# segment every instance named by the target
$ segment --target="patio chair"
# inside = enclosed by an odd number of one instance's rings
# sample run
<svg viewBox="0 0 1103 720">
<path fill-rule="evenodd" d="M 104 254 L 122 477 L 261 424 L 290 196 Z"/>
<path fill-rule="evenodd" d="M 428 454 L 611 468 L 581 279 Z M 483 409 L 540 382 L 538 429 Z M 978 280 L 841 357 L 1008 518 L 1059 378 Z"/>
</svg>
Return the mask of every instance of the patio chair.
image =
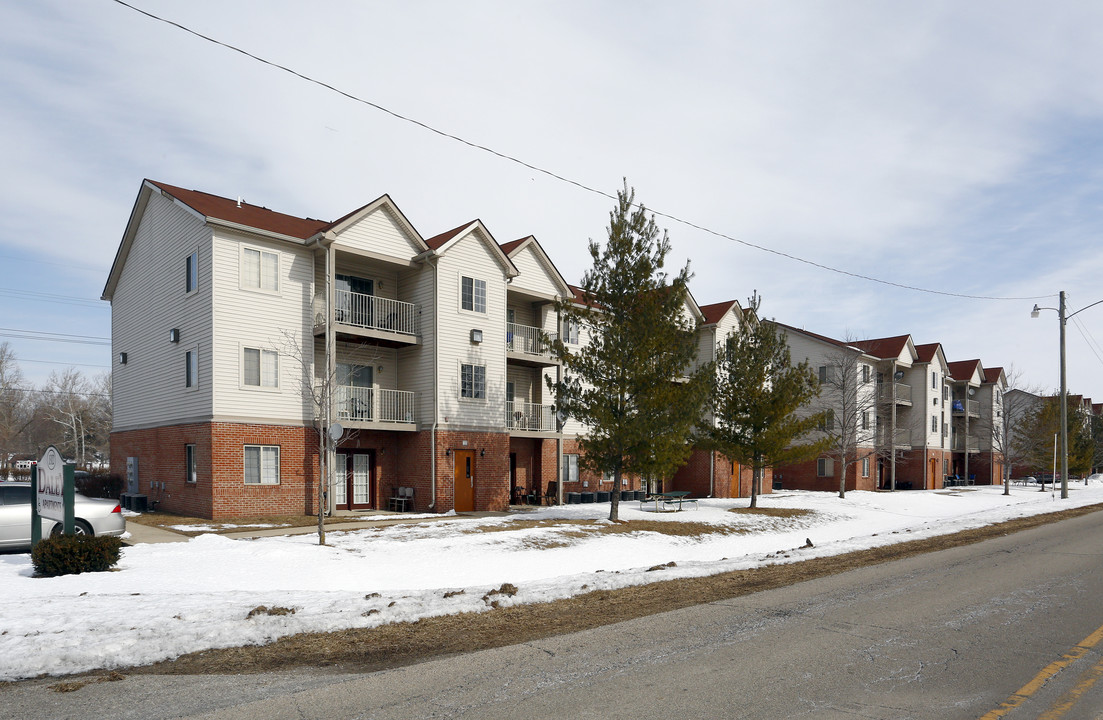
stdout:
<svg viewBox="0 0 1103 720">
<path fill-rule="evenodd" d="M 556 503 L 558 500 L 558 485 L 557 481 L 550 481 L 543 496 L 543 504 L 551 505 Z"/>
</svg>

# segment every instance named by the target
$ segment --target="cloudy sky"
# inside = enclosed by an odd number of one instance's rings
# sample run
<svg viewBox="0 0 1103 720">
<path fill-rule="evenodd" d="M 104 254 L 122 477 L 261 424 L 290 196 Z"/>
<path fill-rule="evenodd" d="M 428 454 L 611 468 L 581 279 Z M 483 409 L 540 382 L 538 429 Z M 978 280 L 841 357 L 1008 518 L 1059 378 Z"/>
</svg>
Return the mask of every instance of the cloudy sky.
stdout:
<svg viewBox="0 0 1103 720">
<path fill-rule="evenodd" d="M 832 337 L 861 339 L 911 333 L 917 343 L 942 342 L 950 360 L 980 358 L 986 366 L 1018 367 L 1026 382 L 1051 389 L 1059 385 L 1057 313 L 1030 319 L 1033 304 L 1056 308 L 1058 290 L 1068 291 L 1070 313 L 1103 298 L 1103 4 L 1092 2 L 710 2 L 444 2 L 132 0 L 134 5 L 399 114 L 602 192 L 615 193 L 624 177 L 670 232 L 675 264 L 691 262 L 693 295 L 702 304 L 762 295 L 764 315 Z M 28 339 L 26 331 L 58 333 L 66 341 L 110 336 L 110 308 L 99 296 L 143 177 L 235 198 L 293 214 L 330 220 L 388 192 L 425 238 L 479 217 L 501 243 L 534 233 L 569 281 L 577 282 L 588 264 L 586 241 L 604 237 L 610 199 L 438 134 L 106 0 L 0 3 L 0 339 L 11 343 L 33 383 L 70 364 L 92 373 L 110 366 L 109 346 Z M 1103 401 L 1103 311 L 1100 304 L 1068 322 L 1069 388 Z M 817 266 L 827 266 L 891 283 L 856 278 Z"/>
</svg>

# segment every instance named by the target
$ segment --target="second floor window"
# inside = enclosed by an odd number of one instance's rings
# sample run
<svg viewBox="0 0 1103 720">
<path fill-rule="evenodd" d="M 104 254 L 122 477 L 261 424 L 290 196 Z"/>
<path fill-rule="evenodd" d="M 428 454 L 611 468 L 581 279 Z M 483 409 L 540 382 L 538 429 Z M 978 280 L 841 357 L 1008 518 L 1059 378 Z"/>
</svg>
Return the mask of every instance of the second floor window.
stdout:
<svg viewBox="0 0 1103 720">
<path fill-rule="evenodd" d="M 486 281 L 464 276 L 461 279 L 461 309 L 481 313 L 486 313 Z"/>
<path fill-rule="evenodd" d="M 938 425 L 939 421 L 938 417 L 932 416 L 931 421 L 931 432 L 934 433 L 938 432 Z"/>
<path fill-rule="evenodd" d="M 254 289 L 272 292 L 278 292 L 279 262 L 279 253 L 252 248 L 244 248 L 242 256 L 242 286 L 248 289 Z"/>
<path fill-rule="evenodd" d="M 198 354 L 197 349 L 190 349 L 185 352 L 185 388 L 194 388 L 198 386 Z"/>
<path fill-rule="evenodd" d="M 245 386 L 273 388 L 278 387 L 278 352 L 256 348 L 244 348 L 243 357 L 243 382 Z"/>
<path fill-rule="evenodd" d="M 185 293 L 189 294 L 196 291 L 198 287 L 198 251 L 196 250 L 187 256 L 185 266 L 186 264 Z"/>
<path fill-rule="evenodd" d="M 461 398 L 484 400 L 486 397 L 485 374 L 485 366 L 463 364 L 461 367 Z"/>
<path fill-rule="evenodd" d="M 862 382 L 866 383 L 870 382 L 870 366 L 863 364 L 862 367 Z"/>
<path fill-rule="evenodd" d="M 572 344 L 579 344 L 579 326 L 577 323 L 565 318 L 563 321 L 563 326 L 564 342 Z"/>
</svg>

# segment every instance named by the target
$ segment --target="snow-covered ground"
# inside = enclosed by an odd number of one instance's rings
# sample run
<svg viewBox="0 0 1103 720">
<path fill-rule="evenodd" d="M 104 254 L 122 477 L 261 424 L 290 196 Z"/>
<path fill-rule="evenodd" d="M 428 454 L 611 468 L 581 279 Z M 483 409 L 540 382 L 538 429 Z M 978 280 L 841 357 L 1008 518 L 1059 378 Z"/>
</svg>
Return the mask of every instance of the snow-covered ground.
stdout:
<svg viewBox="0 0 1103 720">
<path fill-rule="evenodd" d="M 759 498 L 762 508 L 804 508 L 814 513 L 793 519 L 727 512 L 747 505 L 747 500 L 710 500 L 679 513 L 654 513 L 631 501 L 621 505 L 621 519 L 706 523 L 719 532 L 690 537 L 647 532 L 597 534 L 558 520 L 604 520 L 609 505 L 569 505 L 499 518 L 460 518 L 328 534 L 329 546 L 318 546 L 313 535 L 237 540 L 207 534 L 183 543 L 141 545 L 124 549 L 117 571 L 35 579 L 28 554 L 0 554 L 0 681 L 149 663 L 204 649 L 263 643 L 288 634 L 372 626 L 430 616 L 487 610 L 492 600 L 502 605 L 548 601 L 586 592 L 824 556 L 962 530 L 1013 518 L 1103 502 L 1103 484 L 1072 485 L 1068 501 L 1034 488 L 1015 487 L 1007 498 L 999 487 L 889 493 L 850 492 L 844 500 L 831 493 L 784 491 Z M 246 616 L 260 605 L 295 609 L 293 614 Z M 488 532 L 519 521 L 542 520 L 538 527 Z M 516 586 L 516 595 L 485 595 L 506 583 Z M 675 566 L 652 572 L 647 569 L 670 561 Z"/>
</svg>

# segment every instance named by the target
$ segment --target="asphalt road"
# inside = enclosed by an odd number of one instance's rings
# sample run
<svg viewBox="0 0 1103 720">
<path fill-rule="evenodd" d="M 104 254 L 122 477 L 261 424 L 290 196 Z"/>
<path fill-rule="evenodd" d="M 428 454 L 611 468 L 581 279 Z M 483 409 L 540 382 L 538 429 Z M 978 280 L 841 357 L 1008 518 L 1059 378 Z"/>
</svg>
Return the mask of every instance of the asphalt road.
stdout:
<svg viewBox="0 0 1103 720">
<path fill-rule="evenodd" d="M 438 718 L 935 718 L 1103 718 L 1103 596 L 1103 514 L 1093 514 L 969 546 L 919 556 L 728 601 L 697 606 L 575 634 L 428 662 L 415 666 L 364 675 L 333 675 L 319 671 L 243 676 L 164 677 L 132 675 L 119 682 L 93 684 L 71 693 L 55 693 L 41 680 L 0 691 L 0 717 L 103 718 Z"/>
</svg>

